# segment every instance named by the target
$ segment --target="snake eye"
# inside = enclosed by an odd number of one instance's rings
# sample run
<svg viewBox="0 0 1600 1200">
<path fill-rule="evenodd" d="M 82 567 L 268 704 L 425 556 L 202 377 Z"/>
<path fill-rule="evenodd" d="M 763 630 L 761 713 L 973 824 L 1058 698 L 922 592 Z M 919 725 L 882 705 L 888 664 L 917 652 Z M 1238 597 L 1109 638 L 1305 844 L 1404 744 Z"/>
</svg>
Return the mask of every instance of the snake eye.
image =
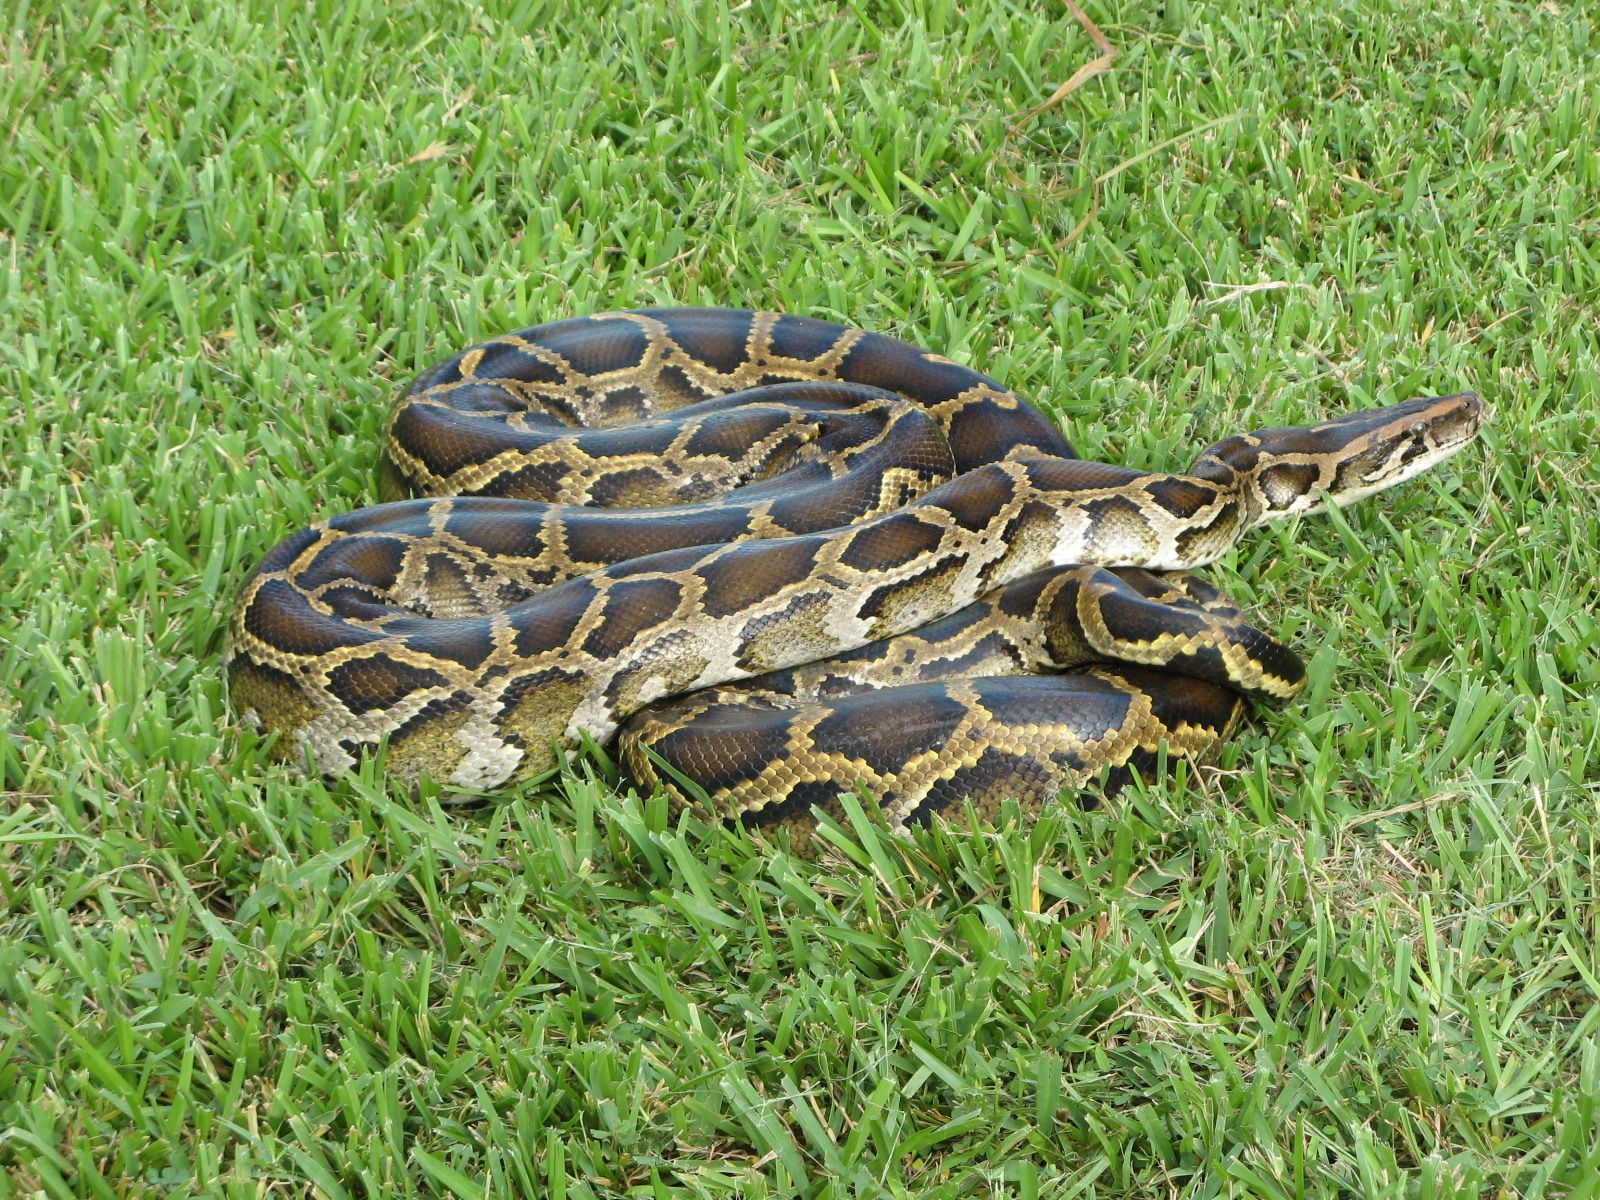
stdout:
<svg viewBox="0 0 1600 1200">
<path fill-rule="evenodd" d="M 1420 436 L 1426 431 L 1427 427 L 1426 422 L 1419 420 L 1411 425 L 1409 432 L 1414 436 Z"/>
</svg>

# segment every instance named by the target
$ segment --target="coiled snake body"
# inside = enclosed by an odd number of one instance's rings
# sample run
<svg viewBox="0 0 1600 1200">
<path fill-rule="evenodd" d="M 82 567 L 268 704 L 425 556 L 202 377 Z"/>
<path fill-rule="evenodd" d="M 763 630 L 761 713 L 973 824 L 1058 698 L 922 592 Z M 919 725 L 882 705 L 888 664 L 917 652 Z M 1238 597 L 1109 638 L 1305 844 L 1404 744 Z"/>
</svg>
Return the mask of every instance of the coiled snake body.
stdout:
<svg viewBox="0 0 1600 1200">
<path fill-rule="evenodd" d="M 622 759 L 642 785 L 688 779 L 739 820 L 809 833 L 813 809 L 858 786 L 877 794 L 890 821 L 915 824 L 966 798 L 987 809 L 1006 796 L 1036 804 L 1097 778 L 1108 787 L 1157 755 L 1202 758 L 1228 736 L 1245 696 L 1287 700 L 1302 683 L 1299 660 L 1184 569 L 1214 560 L 1252 526 L 1389 487 L 1449 455 L 1476 435 L 1483 407 L 1472 394 L 1407 402 L 1314 425 L 1233 436 L 1204 451 L 1186 475 L 1149 473 L 1080 460 L 1044 417 L 991 378 L 900 341 L 817 320 L 734 310 L 683 309 L 607 314 L 544 325 L 478 345 L 422 375 L 398 402 L 385 440 L 384 493 L 407 498 L 333 518 L 289 537 L 269 554 L 245 587 L 230 620 L 229 679 L 232 705 L 251 722 L 278 735 L 278 754 L 336 772 L 385 741 L 389 773 L 487 790 L 546 771 L 585 733 L 603 742 L 621 730 Z"/>
</svg>

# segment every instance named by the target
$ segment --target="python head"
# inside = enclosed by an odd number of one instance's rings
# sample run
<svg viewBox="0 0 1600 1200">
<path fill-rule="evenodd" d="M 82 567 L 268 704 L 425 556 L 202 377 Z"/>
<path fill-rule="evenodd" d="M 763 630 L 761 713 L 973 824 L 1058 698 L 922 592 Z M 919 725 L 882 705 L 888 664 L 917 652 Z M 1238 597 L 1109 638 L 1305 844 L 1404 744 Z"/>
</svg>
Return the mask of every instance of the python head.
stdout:
<svg viewBox="0 0 1600 1200">
<path fill-rule="evenodd" d="M 1205 451 L 1195 463 L 1191 474 L 1219 483 L 1236 482 L 1241 488 L 1250 526 L 1284 517 L 1319 512 L 1329 505 L 1342 506 L 1409 479 L 1450 456 L 1476 437 L 1485 415 L 1485 405 L 1475 393 L 1465 392 L 1442 397 L 1412 399 L 1401 404 L 1351 413 L 1313 426 L 1264 429 L 1226 439 Z"/>
</svg>

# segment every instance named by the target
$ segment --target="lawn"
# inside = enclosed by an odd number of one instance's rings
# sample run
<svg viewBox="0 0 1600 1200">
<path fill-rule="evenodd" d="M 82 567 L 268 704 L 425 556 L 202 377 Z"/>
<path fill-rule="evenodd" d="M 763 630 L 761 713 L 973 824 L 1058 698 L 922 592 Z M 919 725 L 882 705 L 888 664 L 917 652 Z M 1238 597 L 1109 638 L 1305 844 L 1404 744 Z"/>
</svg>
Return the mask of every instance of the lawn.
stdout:
<svg viewBox="0 0 1600 1200">
<path fill-rule="evenodd" d="M 0 20 L 0 525 L 0 776 L 0 1197 L 1439 1197 L 1600 1195 L 1600 617 L 1600 23 L 1583 2 L 1337 0 L 1301 5 L 1085 0 L 1117 58 L 1053 106 L 1034 111 L 1101 50 L 1057 0 L 857 3 L 109 3 L 18 0 Z M 1431 393 L 1477 389 L 1494 413 L 1480 442 L 1423 479 L 1336 515 L 1260 531 L 1208 574 L 1306 655 L 1312 682 L 1296 706 L 1256 714 L 1214 770 L 1039 819 L 889 838 L 861 820 L 821 862 L 686 818 L 619 782 L 602 753 L 580 755 L 557 784 L 474 805 L 386 786 L 378 773 L 310 782 L 279 769 L 227 718 L 220 670 L 225 607 L 261 554 L 308 520 L 372 502 L 381 421 L 398 385 L 470 340 L 564 315 L 666 302 L 784 308 L 905 336 L 993 373 L 1058 416 L 1087 457 L 1170 470 L 1225 434 Z"/>
</svg>

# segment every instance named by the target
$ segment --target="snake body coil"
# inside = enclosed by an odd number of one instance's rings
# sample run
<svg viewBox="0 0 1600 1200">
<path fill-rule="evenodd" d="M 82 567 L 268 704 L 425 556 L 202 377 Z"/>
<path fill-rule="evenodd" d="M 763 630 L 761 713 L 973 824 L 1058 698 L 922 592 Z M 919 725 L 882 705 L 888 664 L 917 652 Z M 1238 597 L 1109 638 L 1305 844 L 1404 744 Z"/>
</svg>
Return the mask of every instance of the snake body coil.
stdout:
<svg viewBox="0 0 1600 1200">
<path fill-rule="evenodd" d="M 1483 407 L 1472 394 L 1407 402 L 1314 425 L 1233 436 L 1205 451 L 1186 475 L 1149 473 L 1080 460 L 1044 417 L 989 377 L 900 341 L 808 318 L 713 308 L 613 313 L 541 326 L 479 345 L 423 374 L 397 404 L 386 441 L 384 492 L 408 498 L 339 516 L 293 535 L 270 553 L 246 586 L 230 620 L 229 682 L 235 709 L 278 737 L 278 753 L 335 772 L 386 740 L 388 772 L 487 790 L 546 771 L 581 735 L 620 737 L 624 762 L 643 785 L 681 773 L 741 820 L 809 832 L 813 809 L 860 785 L 876 793 L 894 823 L 922 823 L 952 802 L 1042 801 L 1109 771 L 1114 782 L 1158 753 L 1198 759 L 1228 736 L 1244 695 L 1286 700 L 1301 686 L 1299 660 L 1183 569 L 1213 561 L 1254 525 L 1387 488 L 1447 456 L 1476 435 Z"/>
</svg>

